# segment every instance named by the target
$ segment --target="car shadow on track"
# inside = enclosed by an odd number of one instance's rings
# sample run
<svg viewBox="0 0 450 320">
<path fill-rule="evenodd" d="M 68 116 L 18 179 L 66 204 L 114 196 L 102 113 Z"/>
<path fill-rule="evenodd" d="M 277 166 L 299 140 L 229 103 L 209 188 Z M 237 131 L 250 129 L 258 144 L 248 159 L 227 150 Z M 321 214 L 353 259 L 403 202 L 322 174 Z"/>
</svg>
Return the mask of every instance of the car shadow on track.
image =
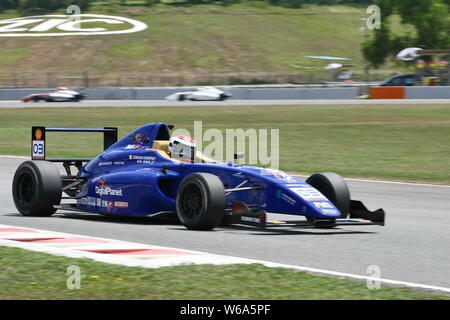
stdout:
<svg viewBox="0 0 450 320">
<path fill-rule="evenodd" d="M 101 222 L 110 223 L 132 224 L 141 225 L 180 225 L 178 218 L 172 214 L 162 215 L 155 217 L 138 217 L 124 216 L 102 215 L 95 214 L 73 213 L 62 213 L 54 216 L 55 218 L 80 220 Z"/>
<path fill-rule="evenodd" d="M 239 232 L 241 234 L 245 232 L 250 235 L 314 235 L 337 235 L 360 234 L 376 234 L 378 232 L 345 230 L 341 228 L 328 229 L 324 229 L 310 228 L 309 231 L 299 230 L 299 227 L 279 228 L 269 228 L 265 229 L 248 226 L 234 225 L 230 226 L 220 226 L 213 230 L 219 232 L 235 233 Z M 191 232 L 192 231 L 182 227 L 173 227 L 169 229 L 175 230 Z"/>
<path fill-rule="evenodd" d="M 301 230 L 298 228 L 293 227 L 288 229 L 284 228 L 283 229 L 279 228 L 277 229 L 273 228 L 267 229 L 256 229 L 252 228 L 250 234 L 253 235 L 323 235 L 321 236 L 328 235 L 337 235 L 360 234 L 376 234 L 376 232 L 345 230 L 340 228 L 328 229 L 316 229 L 312 228 L 311 231 Z M 226 227 L 235 230 L 246 230 L 250 231 L 248 227 L 236 226 L 231 227 Z"/>
<path fill-rule="evenodd" d="M 23 219 L 41 220 L 48 219 L 62 219 L 73 220 L 88 221 L 108 223 L 116 223 L 133 225 L 166 225 L 170 226 L 177 225 L 181 225 L 177 217 L 176 216 L 172 217 L 168 216 L 164 217 L 140 217 L 120 216 L 104 215 L 85 213 L 64 213 L 60 212 L 62 213 L 57 213 L 49 217 L 39 217 L 23 216 L 18 213 L 10 213 L 2 214 L 2 216 L 9 217 L 15 217 Z"/>
<path fill-rule="evenodd" d="M 65 212 L 55 214 L 51 217 L 24 217 L 18 213 L 8 213 L 4 216 L 13 216 L 22 217 L 26 219 L 52 218 L 53 219 L 68 219 L 108 223 L 135 225 L 164 226 L 171 230 L 176 230 L 190 232 L 203 232 L 201 231 L 195 231 L 186 229 L 180 222 L 175 214 L 163 214 L 153 217 L 140 217 L 120 216 Z M 377 234 L 379 232 L 351 230 L 341 228 L 325 229 L 320 229 L 312 227 L 273 227 L 264 229 L 255 227 L 239 225 L 234 225 L 230 226 L 219 226 L 211 232 L 243 233 L 244 232 L 250 235 L 321 235 L 337 235 L 360 234 Z"/>
</svg>

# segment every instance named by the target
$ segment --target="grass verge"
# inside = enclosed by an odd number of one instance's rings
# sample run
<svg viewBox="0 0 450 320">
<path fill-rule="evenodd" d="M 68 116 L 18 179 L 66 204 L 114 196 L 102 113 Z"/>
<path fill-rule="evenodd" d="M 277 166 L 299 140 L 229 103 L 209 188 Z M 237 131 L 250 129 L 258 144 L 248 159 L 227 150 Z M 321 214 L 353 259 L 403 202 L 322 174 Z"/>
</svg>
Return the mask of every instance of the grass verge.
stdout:
<svg viewBox="0 0 450 320">
<path fill-rule="evenodd" d="M 449 299 L 449 296 L 432 294 L 403 288 L 382 287 L 376 290 L 369 290 L 364 283 L 319 276 L 281 268 L 268 268 L 261 265 L 230 265 L 226 266 L 194 265 L 149 269 L 106 264 L 86 259 L 75 259 L 34 252 L 16 248 L 0 247 L 0 299 L 156 299 L 173 300 L 250 299 L 302 300 L 307 299 L 433 299 Z M 70 265 L 77 265 L 81 270 L 81 289 L 68 289 L 66 270 Z"/>
<path fill-rule="evenodd" d="M 334 171 L 348 177 L 362 177 L 450 184 L 450 145 L 447 140 L 450 135 L 450 105 L 386 105 L 342 106 L 261 106 L 219 107 L 103 108 L 52 108 L 2 109 L 0 115 L 0 154 L 30 155 L 30 130 L 31 125 L 88 127 L 105 126 L 118 126 L 122 137 L 144 124 L 154 122 L 166 122 L 192 131 L 194 120 L 203 120 L 203 131 L 209 128 L 216 128 L 224 132 L 226 128 L 260 129 L 273 128 L 280 130 L 279 153 L 280 168 L 284 170 L 306 173 L 322 171 Z M 90 134 L 62 134 L 48 134 L 47 157 L 71 157 L 94 156 L 101 152 L 102 140 L 100 135 Z"/>
</svg>

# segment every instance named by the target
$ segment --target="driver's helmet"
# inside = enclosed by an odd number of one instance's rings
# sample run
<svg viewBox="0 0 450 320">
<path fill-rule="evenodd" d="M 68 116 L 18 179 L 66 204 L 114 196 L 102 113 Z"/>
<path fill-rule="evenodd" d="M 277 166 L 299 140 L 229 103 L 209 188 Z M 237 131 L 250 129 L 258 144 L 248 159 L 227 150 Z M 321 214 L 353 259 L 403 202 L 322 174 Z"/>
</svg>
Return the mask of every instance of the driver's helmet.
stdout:
<svg viewBox="0 0 450 320">
<path fill-rule="evenodd" d="M 196 143 L 192 138 L 185 136 L 170 137 L 169 145 L 168 149 L 171 157 L 172 158 L 185 162 L 194 162 L 196 151 Z"/>
<path fill-rule="evenodd" d="M 68 90 L 68 88 L 66 87 L 58 87 L 57 90 L 59 91 Z"/>
</svg>

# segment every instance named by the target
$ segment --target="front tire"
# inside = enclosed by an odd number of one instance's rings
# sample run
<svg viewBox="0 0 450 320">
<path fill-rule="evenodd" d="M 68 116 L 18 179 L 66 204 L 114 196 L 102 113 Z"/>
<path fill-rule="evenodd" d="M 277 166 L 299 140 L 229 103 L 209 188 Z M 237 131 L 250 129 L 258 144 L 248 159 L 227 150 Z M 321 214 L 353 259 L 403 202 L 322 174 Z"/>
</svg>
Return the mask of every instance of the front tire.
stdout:
<svg viewBox="0 0 450 320">
<path fill-rule="evenodd" d="M 347 185 L 341 176 L 335 173 L 329 172 L 323 172 L 321 173 L 314 174 L 307 179 L 306 182 L 322 193 L 326 198 L 334 204 L 337 209 L 341 212 L 341 216 L 338 218 L 345 218 L 348 216 L 350 209 L 350 193 Z"/>
<path fill-rule="evenodd" d="M 62 193 L 62 184 L 59 171 L 55 165 L 46 161 L 26 161 L 19 166 L 15 173 L 13 180 L 12 192 L 15 205 L 18 211 L 25 216 L 50 216 L 56 212 L 54 205 L 60 204 Z"/>
<path fill-rule="evenodd" d="M 196 230 L 211 230 L 218 226 L 224 218 L 226 205 L 225 192 L 224 185 L 218 177 L 212 174 L 206 173 L 194 173 L 185 177 L 181 183 L 178 190 L 176 204 L 177 214 L 181 222 L 187 229 Z"/>
</svg>

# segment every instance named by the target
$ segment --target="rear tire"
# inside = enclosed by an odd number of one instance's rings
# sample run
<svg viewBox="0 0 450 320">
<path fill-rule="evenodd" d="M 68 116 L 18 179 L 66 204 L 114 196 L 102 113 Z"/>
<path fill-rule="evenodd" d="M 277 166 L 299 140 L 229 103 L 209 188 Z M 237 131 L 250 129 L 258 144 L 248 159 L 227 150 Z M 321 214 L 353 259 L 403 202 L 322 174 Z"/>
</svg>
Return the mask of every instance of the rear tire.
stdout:
<svg viewBox="0 0 450 320">
<path fill-rule="evenodd" d="M 56 212 L 56 209 L 52 206 L 60 204 L 62 193 L 62 184 L 59 171 L 55 165 L 46 161 L 26 161 L 19 166 L 15 173 L 13 180 L 12 192 L 15 205 L 18 211 L 25 216 L 50 216 Z"/>
<path fill-rule="evenodd" d="M 194 173 L 185 177 L 181 183 L 178 190 L 176 204 L 177 214 L 181 222 L 187 229 L 196 230 L 211 230 L 219 225 L 224 218 L 226 205 L 225 192 L 224 185 L 218 177 L 212 174 L 206 173 Z"/>
<path fill-rule="evenodd" d="M 307 179 L 306 182 L 322 193 L 328 200 L 332 202 L 341 213 L 341 216 L 338 218 L 345 218 L 348 216 L 350 209 L 350 193 L 346 183 L 345 182 L 342 177 L 335 173 L 329 172 L 323 172 L 321 173 L 314 174 Z"/>
</svg>

